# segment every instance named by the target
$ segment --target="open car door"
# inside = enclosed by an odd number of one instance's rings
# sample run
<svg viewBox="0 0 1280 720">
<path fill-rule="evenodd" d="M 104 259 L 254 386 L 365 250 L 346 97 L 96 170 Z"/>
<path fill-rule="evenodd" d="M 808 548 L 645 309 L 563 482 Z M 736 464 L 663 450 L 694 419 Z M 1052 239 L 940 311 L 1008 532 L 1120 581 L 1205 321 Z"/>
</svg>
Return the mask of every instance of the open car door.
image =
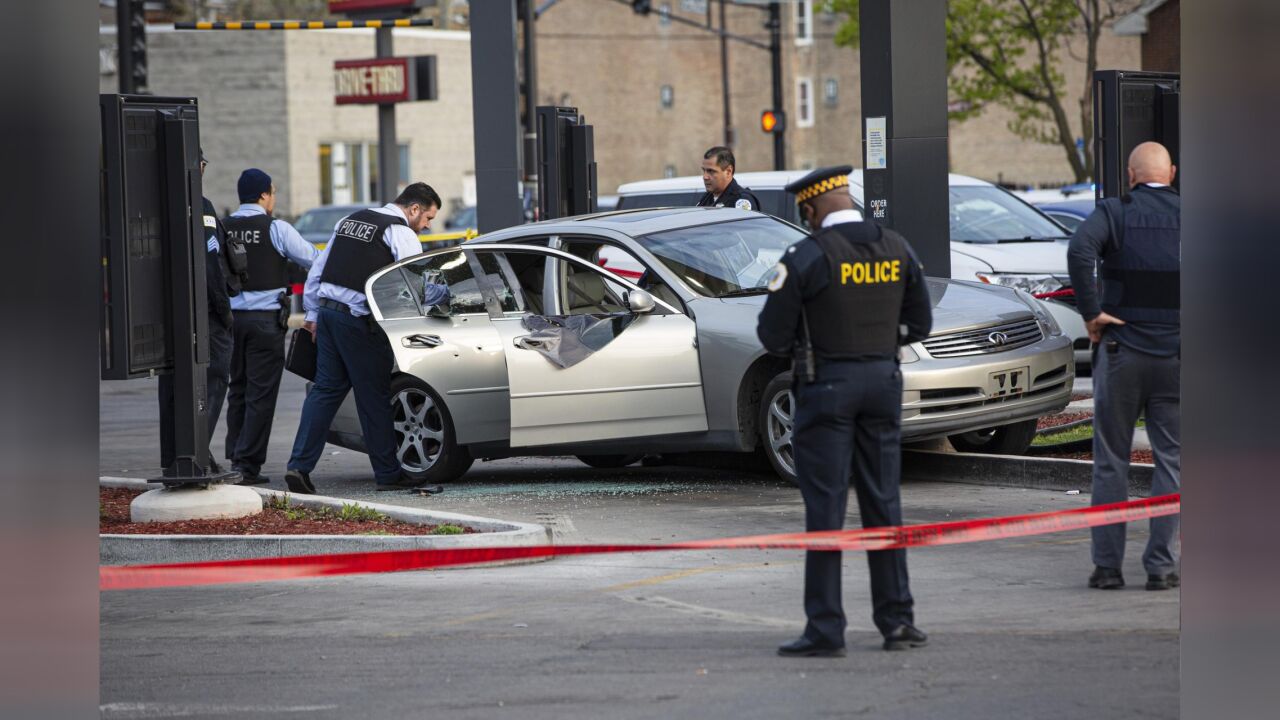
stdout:
<svg viewBox="0 0 1280 720">
<path fill-rule="evenodd" d="M 510 443 L 513 448 L 707 431 L 707 423 L 694 321 L 675 308 L 654 298 L 638 287 L 567 253 L 541 248 L 504 246 L 477 246 L 472 249 L 503 302 L 501 315 L 493 317 L 505 354 L 510 392 Z M 572 325 L 571 316 L 603 318 L 622 330 L 575 364 L 564 367 L 548 358 L 524 320 L 526 314 Z"/>
</svg>

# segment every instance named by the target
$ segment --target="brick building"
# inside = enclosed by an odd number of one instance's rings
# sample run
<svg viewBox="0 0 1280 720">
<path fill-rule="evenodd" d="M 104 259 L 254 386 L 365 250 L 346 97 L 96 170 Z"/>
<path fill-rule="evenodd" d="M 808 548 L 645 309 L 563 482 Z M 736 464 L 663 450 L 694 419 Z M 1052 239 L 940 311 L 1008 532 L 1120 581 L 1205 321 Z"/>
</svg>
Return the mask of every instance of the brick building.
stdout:
<svg viewBox="0 0 1280 720">
<path fill-rule="evenodd" d="M 1180 0 L 1145 0 L 1138 9 L 1118 21 L 1114 28 L 1116 34 L 1123 36 L 1136 36 L 1141 38 L 1141 70 L 1157 72 L 1180 72 Z"/>
<path fill-rule="evenodd" d="M 317 205 L 372 201 L 377 174 L 377 123 L 375 106 L 334 104 L 334 60 L 374 57 L 373 30 L 289 31 L 180 31 L 158 24 L 148 26 L 149 91 L 158 96 L 196 96 L 201 106 L 201 142 L 210 162 L 204 181 L 205 193 L 220 211 L 238 206 L 235 184 L 241 170 L 256 166 L 271 174 L 278 188 L 277 214 L 289 218 Z M 446 201 L 438 227 L 451 209 L 471 193 L 474 162 L 470 68 L 470 36 L 468 32 L 410 28 L 395 30 L 396 55 L 436 54 L 438 61 L 439 100 L 432 102 L 403 103 L 397 106 L 397 133 L 401 162 L 399 185 L 419 179 L 432 184 Z M 104 51 L 99 90 L 116 93 L 119 83 L 110 59 L 115 47 L 115 27 L 104 25 L 100 36 Z"/>
</svg>

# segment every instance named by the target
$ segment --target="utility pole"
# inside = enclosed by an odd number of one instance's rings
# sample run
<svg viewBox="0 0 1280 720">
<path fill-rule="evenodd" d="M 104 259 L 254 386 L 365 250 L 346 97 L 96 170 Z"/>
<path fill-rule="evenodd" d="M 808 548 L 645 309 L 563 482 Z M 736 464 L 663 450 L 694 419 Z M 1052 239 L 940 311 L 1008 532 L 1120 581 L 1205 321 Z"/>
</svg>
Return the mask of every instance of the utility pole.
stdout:
<svg viewBox="0 0 1280 720">
<path fill-rule="evenodd" d="M 772 100 L 774 111 L 783 111 L 781 39 L 782 32 L 781 7 L 779 2 L 770 2 L 769 11 L 769 18 L 766 25 L 770 32 L 769 52 L 771 56 Z M 786 145 L 785 138 L 786 126 L 784 122 L 781 130 L 773 133 L 774 147 L 774 170 L 786 170 Z"/>
<path fill-rule="evenodd" d="M 386 203 L 393 201 L 398 194 L 399 168 L 399 156 L 396 127 L 396 107 L 394 103 L 379 103 L 378 107 L 378 162 L 379 168 L 377 192 L 381 202 Z M 380 27 L 375 30 L 376 58 L 390 58 L 394 56 L 393 48 L 392 27 Z"/>
<path fill-rule="evenodd" d="M 731 148 L 734 146 L 734 136 L 732 125 L 730 99 L 730 82 L 728 58 L 728 41 L 726 19 L 726 0 L 720 0 L 719 16 L 720 28 L 720 56 L 722 76 L 722 92 L 724 135 L 724 145 Z"/>
<path fill-rule="evenodd" d="M 538 189 L 536 129 L 537 116 L 536 11 L 533 0 L 519 0 L 521 4 L 520 15 L 523 43 L 522 63 L 523 67 L 524 114 L 523 133 L 523 178 L 526 193 Z M 536 197 L 532 207 L 538 207 Z"/>
</svg>

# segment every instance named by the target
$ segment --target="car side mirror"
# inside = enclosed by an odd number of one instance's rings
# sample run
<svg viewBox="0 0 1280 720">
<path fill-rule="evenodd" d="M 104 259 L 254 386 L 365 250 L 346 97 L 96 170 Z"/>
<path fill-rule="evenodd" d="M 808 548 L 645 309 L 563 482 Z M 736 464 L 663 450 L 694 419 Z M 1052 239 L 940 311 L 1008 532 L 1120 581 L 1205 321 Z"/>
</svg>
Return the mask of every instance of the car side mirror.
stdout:
<svg viewBox="0 0 1280 720">
<path fill-rule="evenodd" d="M 656 305 L 654 298 L 646 291 L 637 289 L 629 292 L 627 296 L 627 302 L 630 312 L 637 314 L 646 314 L 652 312 Z"/>
</svg>

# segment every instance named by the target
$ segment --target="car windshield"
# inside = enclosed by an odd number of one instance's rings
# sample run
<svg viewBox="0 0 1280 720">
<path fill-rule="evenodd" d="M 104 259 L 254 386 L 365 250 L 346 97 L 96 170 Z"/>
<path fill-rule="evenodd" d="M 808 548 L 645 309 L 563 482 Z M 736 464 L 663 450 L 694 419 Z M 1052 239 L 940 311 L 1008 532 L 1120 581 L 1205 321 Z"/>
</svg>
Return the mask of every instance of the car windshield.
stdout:
<svg viewBox="0 0 1280 720">
<path fill-rule="evenodd" d="M 949 190 L 950 198 L 950 239 L 954 242 L 985 243 L 1031 241 L 1048 241 L 1065 236 L 1063 229 L 1041 213 L 1002 189 L 990 186 L 951 186 Z"/>
<path fill-rule="evenodd" d="M 766 292 L 768 279 L 786 248 L 805 237 L 803 232 L 792 226 L 768 217 L 755 216 L 748 219 L 665 231 L 638 238 L 640 245 L 676 274 L 694 291 L 706 296 L 719 297 Z"/>
<path fill-rule="evenodd" d="M 352 207 L 339 207 L 337 208 L 318 208 L 308 211 L 301 216 L 295 224 L 295 228 L 301 233 L 326 233 L 331 232 L 338 222 L 345 217 L 355 211 Z"/>
</svg>

